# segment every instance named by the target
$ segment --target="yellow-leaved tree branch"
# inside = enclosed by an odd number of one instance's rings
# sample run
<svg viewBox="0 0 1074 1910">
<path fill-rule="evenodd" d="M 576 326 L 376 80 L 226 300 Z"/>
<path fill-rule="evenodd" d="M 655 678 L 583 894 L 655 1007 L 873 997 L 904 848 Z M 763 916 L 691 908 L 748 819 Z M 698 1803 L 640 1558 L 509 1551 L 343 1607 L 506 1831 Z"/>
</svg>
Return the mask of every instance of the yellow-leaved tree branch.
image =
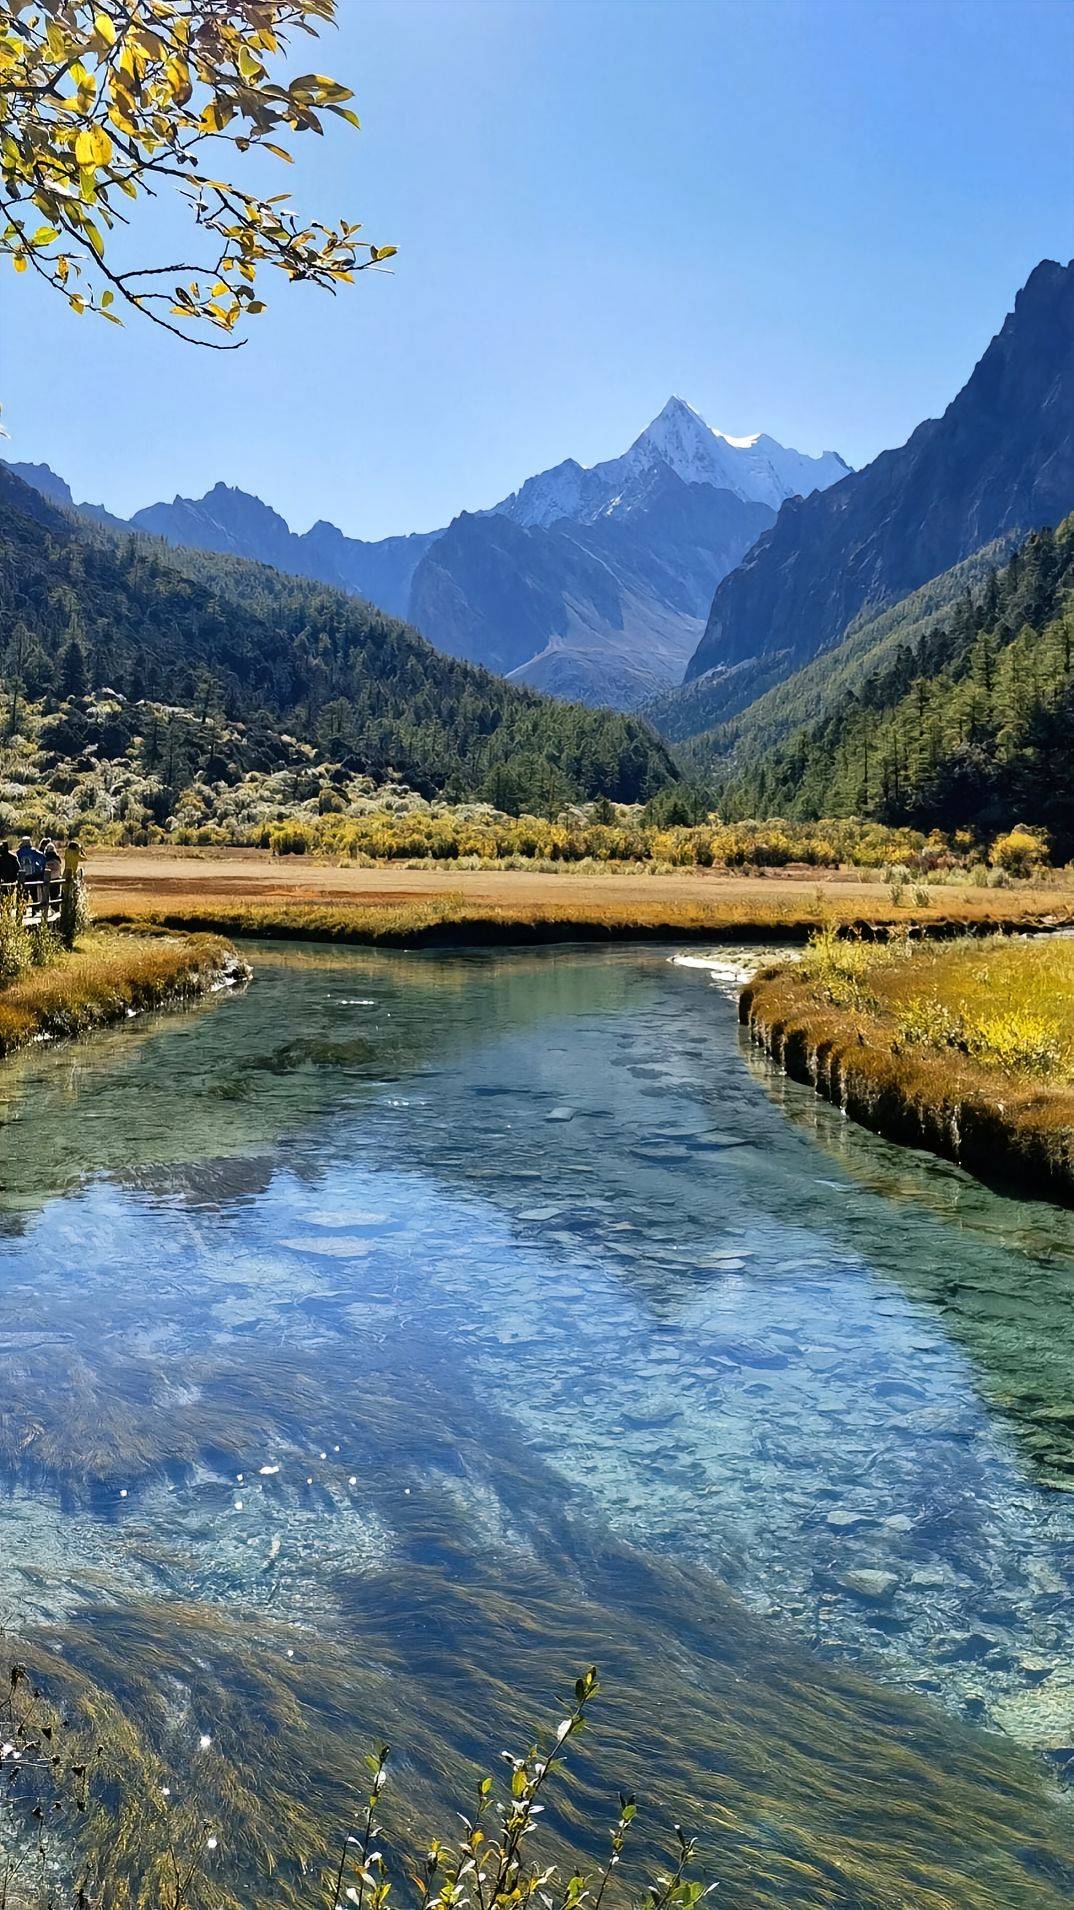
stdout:
<svg viewBox="0 0 1074 1910">
<path fill-rule="evenodd" d="M 334 21 L 337 0 L 0 0 L 0 246 L 19 272 L 36 271 L 79 312 L 94 311 L 116 323 L 127 306 L 189 341 L 233 349 L 241 321 L 264 310 L 261 276 L 268 268 L 331 289 L 393 256 L 395 248 L 362 241 L 359 224 L 303 222 L 283 194 L 263 198 L 230 178 L 231 156 L 262 149 L 287 162 L 292 156 L 280 141 L 294 134 L 322 132 L 326 114 L 358 126 L 349 90 L 320 72 L 285 77 L 290 40 Z M 176 193 L 188 208 L 197 257 L 176 262 L 129 262 L 116 256 L 116 227 L 129 224 L 131 203 L 163 193 Z M 137 238 L 151 222 L 141 218 Z"/>
</svg>

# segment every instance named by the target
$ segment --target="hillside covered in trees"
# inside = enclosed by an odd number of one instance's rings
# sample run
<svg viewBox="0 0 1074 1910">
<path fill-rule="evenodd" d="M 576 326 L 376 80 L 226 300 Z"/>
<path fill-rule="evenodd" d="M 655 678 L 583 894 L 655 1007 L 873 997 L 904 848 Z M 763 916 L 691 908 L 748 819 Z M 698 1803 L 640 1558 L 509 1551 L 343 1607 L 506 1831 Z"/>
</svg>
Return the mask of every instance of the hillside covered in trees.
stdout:
<svg viewBox="0 0 1074 1910">
<path fill-rule="evenodd" d="M 1048 830 L 1060 858 L 1074 854 L 1074 520 L 1069 517 L 1058 529 L 1035 532 L 975 590 L 968 590 L 912 643 L 902 643 L 876 672 L 843 693 L 818 722 L 801 725 L 774 747 L 729 765 L 717 782 L 719 798 L 730 814 L 810 818 L 856 814 L 924 828 L 995 830 L 1022 818 Z"/>
<path fill-rule="evenodd" d="M 104 755 L 120 756 L 137 746 L 160 781 L 163 812 L 185 781 L 208 766 L 223 782 L 247 768 L 270 769 L 286 764 L 296 739 L 366 775 L 397 778 L 426 793 L 487 797 L 503 809 L 554 810 L 573 799 L 645 800 L 676 775 L 663 746 L 644 725 L 627 717 L 563 703 L 508 685 L 490 673 L 439 654 L 409 627 L 344 594 L 249 563 L 198 552 L 171 552 L 155 542 L 87 527 L 58 511 L 12 475 L 0 469 L 0 684 L 9 731 L 26 703 L 53 717 L 46 733 L 55 753 L 73 755 L 90 743 Z M 120 694 L 105 736 L 88 737 L 70 701 L 105 687 Z"/>
</svg>

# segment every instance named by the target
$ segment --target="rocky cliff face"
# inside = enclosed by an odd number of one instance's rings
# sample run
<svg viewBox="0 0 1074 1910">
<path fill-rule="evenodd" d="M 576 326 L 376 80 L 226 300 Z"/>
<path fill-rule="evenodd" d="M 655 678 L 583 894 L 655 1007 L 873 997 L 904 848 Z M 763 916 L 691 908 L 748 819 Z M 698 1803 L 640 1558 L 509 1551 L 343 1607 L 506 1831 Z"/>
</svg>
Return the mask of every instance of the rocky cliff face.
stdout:
<svg viewBox="0 0 1074 1910">
<path fill-rule="evenodd" d="M 900 598 L 998 536 L 1058 522 L 1074 505 L 1074 266 L 1046 261 L 1036 268 L 972 375 L 942 417 L 921 424 L 908 441 L 821 493 L 784 503 L 775 523 L 716 590 L 705 633 L 687 670 L 687 683 L 709 672 L 733 671 L 719 717 L 742 708 L 758 666 L 763 679 L 786 675 L 839 639 L 858 611 Z"/>
</svg>

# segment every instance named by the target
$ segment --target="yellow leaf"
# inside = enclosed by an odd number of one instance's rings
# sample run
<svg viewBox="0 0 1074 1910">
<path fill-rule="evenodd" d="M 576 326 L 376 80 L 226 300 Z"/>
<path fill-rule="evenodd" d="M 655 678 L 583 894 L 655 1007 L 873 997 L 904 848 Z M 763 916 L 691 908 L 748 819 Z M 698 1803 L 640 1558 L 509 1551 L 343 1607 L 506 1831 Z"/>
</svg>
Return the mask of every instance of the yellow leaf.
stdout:
<svg viewBox="0 0 1074 1910">
<path fill-rule="evenodd" d="M 13 263 L 15 271 L 21 273 L 26 272 L 27 266 L 27 261 L 25 256 L 21 254 L 15 254 L 13 258 Z"/>
<path fill-rule="evenodd" d="M 177 58 L 172 58 L 166 65 L 166 75 L 175 95 L 183 102 L 190 97 L 192 90 L 189 69 L 185 62 Z"/>
<path fill-rule="evenodd" d="M 226 100 L 213 99 L 209 102 L 201 116 L 200 124 L 203 130 L 211 132 L 224 130 L 234 116 L 234 107 Z"/>
<path fill-rule="evenodd" d="M 117 36 L 114 24 L 108 15 L 102 12 L 97 12 L 94 17 L 94 28 L 98 36 L 110 46 L 115 43 Z"/>
<path fill-rule="evenodd" d="M 55 227 L 45 225 L 38 228 L 33 237 L 31 243 L 34 248 L 41 248 L 50 244 L 60 235 Z"/>
<path fill-rule="evenodd" d="M 84 129 L 78 133 L 75 143 L 75 156 L 77 164 L 83 168 L 101 167 L 108 164 L 112 155 L 112 142 L 106 131 L 101 127 L 96 125 Z"/>
</svg>

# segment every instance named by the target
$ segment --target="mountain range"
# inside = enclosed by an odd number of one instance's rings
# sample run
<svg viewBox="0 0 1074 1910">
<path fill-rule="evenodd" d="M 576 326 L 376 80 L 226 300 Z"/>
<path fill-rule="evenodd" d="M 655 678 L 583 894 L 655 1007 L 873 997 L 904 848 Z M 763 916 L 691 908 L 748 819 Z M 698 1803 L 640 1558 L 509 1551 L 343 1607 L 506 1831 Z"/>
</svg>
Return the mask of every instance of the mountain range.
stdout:
<svg viewBox="0 0 1074 1910">
<path fill-rule="evenodd" d="M 137 512 L 131 525 L 172 545 L 188 573 L 199 552 L 245 558 L 329 583 L 406 617 L 444 652 L 557 696 L 640 709 L 694 775 L 786 806 L 796 765 L 820 745 L 785 741 L 832 711 L 839 736 L 857 735 L 847 714 L 881 672 L 899 686 L 920 645 L 928 668 L 959 669 L 968 652 L 963 597 L 977 591 L 1022 540 L 1074 511 L 1074 265 L 1045 261 L 1033 271 L 1002 326 L 947 409 L 857 472 L 832 452 L 812 460 L 763 436 L 735 440 L 713 430 L 683 400 L 673 397 L 623 456 L 586 468 L 571 459 L 540 473 L 488 511 L 462 513 L 440 531 L 363 543 L 322 522 L 300 537 L 262 501 L 219 484 L 201 500 L 178 499 Z M 68 507 L 71 492 L 46 466 L 15 466 L 32 486 Z M 954 649 L 937 648 L 932 631 L 951 616 Z M 239 564 L 227 583 L 232 599 L 249 587 Z M 109 529 L 119 524 L 102 506 L 80 508 Z M 816 773 L 810 787 L 843 788 L 837 776 Z"/>
<path fill-rule="evenodd" d="M 716 590 L 704 635 L 687 668 L 685 686 L 650 707 L 649 716 L 670 737 L 697 735 L 745 710 L 772 686 L 845 642 L 856 619 L 898 601 L 991 543 L 1059 523 L 1074 506 L 1074 265 L 1044 261 L 1034 270 L 967 382 L 940 418 L 924 421 L 905 443 L 823 491 L 784 502 L 776 520 Z"/>
<path fill-rule="evenodd" d="M 560 696 L 626 708 L 679 681 L 703 631 L 715 586 L 741 559 L 787 498 L 838 482 L 849 468 L 835 452 L 809 457 L 764 434 L 734 439 L 714 430 L 682 399 L 673 397 L 624 455 L 586 468 L 571 459 L 539 474 L 487 511 L 462 513 L 442 530 L 370 541 L 351 538 L 323 519 L 301 535 L 262 500 L 220 483 L 199 499 L 177 498 L 136 511 L 129 526 L 177 545 L 243 557 L 347 590 L 414 624 L 439 650 Z M 46 466 L 14 463 L 10 469 L 47 496 L 116 529 L 121 523 L 101 505 L 75 505 L 67 484 Z"/>
</svg>

